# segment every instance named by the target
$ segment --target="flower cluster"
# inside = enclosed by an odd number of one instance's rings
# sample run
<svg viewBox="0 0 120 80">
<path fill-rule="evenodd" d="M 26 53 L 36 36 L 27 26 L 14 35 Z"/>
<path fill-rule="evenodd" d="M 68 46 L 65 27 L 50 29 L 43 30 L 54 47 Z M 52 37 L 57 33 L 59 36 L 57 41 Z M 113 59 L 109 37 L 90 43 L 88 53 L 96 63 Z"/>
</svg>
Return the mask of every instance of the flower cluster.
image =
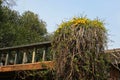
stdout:
<svg viewBox="0 0 120 80">
<path fill-rule="evenodd" d="M 74 28 L 78 26 L 80 27 L 81 26 L 88 27 L 86 28 L 91 27 L 96 27 L 104 29 L 104 25 L 102 21 L 101 23 L 101 21 L 96 19 L 97 20 L 91 20 L 85 17 L 74 17 L 74 18 L 66 22 L 62 22 L 61 26 L 60 24 L 59 27 L 56 31 L 56 33 L 62 32 L 61 31 L 62 29 L 66 27 L 69 27 L 74 26 L 71 28 Z"/>
<path fill-rule="evenodd" d="M 79 24 L 86 24 L 87 23 L 87 19 L 82 18 L 78 18 L 77 20 L 77 18 L 73 18 L 73 20 L 71 21 L 75 26 Z"/>
</svg>

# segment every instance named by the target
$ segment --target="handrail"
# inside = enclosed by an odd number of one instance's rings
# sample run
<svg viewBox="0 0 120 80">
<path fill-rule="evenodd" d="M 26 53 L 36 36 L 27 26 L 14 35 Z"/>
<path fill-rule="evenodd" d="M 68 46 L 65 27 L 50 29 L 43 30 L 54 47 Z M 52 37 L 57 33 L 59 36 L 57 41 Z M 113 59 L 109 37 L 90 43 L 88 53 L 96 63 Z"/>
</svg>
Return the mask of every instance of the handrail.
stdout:
<svg viewBox="0 0 120 80">
<path fill-rule="evenodd" d="M 12 50 L 23 49 L 27 48 L 28 50 L 28 48 L 39 47 L 39 48 L 42 47 L 46 47 L 44 46 L 50 47 L 51 45 L 51 41 L 46 41 L 46 42 L 32 43 L 33 44 L 23 45 L 11 47 L 0 48 L 0 51 Z M 105 50 L 105 53 L 111 53 L 115 51 L 117 52 L 120 51 L 120 48 L 115 48 L 117 49 L 111 49 Z"/>
<path fill-rule="evenodd" d="M 120 52 L 120 48 L 115 48 L 117 49 L 111 49 L 105 50 L 105 53 L 111 53 L 116 52 Z"/>
<path fill-rule="evenodd" d="M 27 45 L 23 45 L 11 47 L 0 48 L 0 51 L 10 50 L 14 50 L 26 48 L 38 47 L 42 47 L 47 46 L 47 47 L 51 46 L 51 42 L 49 41 L 45 42 L 35 43 Z"/>
</svg>

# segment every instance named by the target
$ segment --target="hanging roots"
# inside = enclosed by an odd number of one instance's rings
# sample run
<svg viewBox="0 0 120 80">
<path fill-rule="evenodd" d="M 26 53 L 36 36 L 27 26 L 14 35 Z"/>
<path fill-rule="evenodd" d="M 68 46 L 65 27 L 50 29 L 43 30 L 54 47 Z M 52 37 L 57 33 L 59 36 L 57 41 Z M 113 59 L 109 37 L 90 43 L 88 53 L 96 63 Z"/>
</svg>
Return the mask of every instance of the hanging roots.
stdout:
<svg viewBox="0 0 120 80">
<path fill-rule="evenodd" d="M 106 54 L 104 52 L 104 48 L 106 47 L 107 39 L 106 34 L 106 30 L 103 23 L 98 19 L 92 20 L 88 19 L 85 17 L 82 17 L 78 18 L 73 18 L 72 20 L 65 22 L 62 23 L 56 31 L 54 35 L 54 38 L 52 44 L 53 51 L 56 55 L 56 71 L 57 77 L 56 75 L 56 80 L 103 80 L 107 79 L 107 69 L 108 71 L 107 63 L 107 59 L 105 58 Z"/>
</svg>

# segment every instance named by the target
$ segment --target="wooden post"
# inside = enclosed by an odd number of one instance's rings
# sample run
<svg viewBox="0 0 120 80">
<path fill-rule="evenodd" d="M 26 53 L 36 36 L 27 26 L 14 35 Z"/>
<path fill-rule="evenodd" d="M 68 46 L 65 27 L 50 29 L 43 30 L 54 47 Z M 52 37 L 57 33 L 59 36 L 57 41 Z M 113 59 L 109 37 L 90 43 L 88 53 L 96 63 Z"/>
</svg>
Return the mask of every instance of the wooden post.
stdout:
<svg viewBox="0 0 120 80">
<path fill-rule="evenodd" d="M 42 61 L 45 61 L 45 50 L 43 50 L 43 54 Z"/>
<path fill-rule="evenodd" d="M 55 60 L 55 53 L 53 53 L 53 60 Z"/>
<path fill-rule="evenodd" d="M 14 65 L 15 63 L 16 65 L 17 57 L 17 53 L 15 53 Z"/>
<path fill-rule="evenodd" d="M 26 61 L 26 52 L 24 52 L 23 55 L 23 59 L 22 63 L 23 65 Z"/>
<path fill-rule="evenodd" d="M 7 53 L 6 55 L 5 66 L 8 64 L 8 60 L 9 54 Z"/>
<path fill-rule="evenodd" d="M 32 58 L 32 63 L 36 62 L 35 61 L 35 48 L 33 49 Z"/>
</svg>

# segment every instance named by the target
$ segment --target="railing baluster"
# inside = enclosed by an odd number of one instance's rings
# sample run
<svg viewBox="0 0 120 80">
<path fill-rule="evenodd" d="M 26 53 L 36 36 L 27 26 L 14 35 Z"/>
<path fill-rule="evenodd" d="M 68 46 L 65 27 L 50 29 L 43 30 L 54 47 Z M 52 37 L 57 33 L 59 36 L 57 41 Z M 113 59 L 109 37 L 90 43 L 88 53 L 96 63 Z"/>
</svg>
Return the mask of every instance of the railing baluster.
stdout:
<svg viewBox="0 0 120 80">
<path fill-rule="evenodd" d="M 42 61 L 45 61 L 45 50 L 43 50 L 43 54 Z"/>
<path fill-rule="evenodd" d="M 24 52 L 23 55 L 23 59 L 22 63 L 23 65 L 26 61 L 26 52 Z"/>
<path fill-rule="evenodd" d="M 9 54 L 7 53 L 6 55 L 5 66 L 8 64 L 8 60 Z"/>
<path fill-rule="evenodd" d="M 14 65 L 15 63 L 16 65 L 17 59 L 17 53 L 15 53 Z"/>
<path fill-rule="evenodd" d="M 53 60 L 55 60 L 55 53 L 53 53 Z"/>
<path fill-rule="evenodd" d="M 0 66 L 3 66 L 3 61 L 2 63 L 3 58 L 3 54 L 1 52 L 0 54 Z"/>
<path fill-rule="evenodd" d="M 35 61 L 35 48 L 33 49 L 32 58 L 32 63 L 36 62 Z"/>
</svg>

